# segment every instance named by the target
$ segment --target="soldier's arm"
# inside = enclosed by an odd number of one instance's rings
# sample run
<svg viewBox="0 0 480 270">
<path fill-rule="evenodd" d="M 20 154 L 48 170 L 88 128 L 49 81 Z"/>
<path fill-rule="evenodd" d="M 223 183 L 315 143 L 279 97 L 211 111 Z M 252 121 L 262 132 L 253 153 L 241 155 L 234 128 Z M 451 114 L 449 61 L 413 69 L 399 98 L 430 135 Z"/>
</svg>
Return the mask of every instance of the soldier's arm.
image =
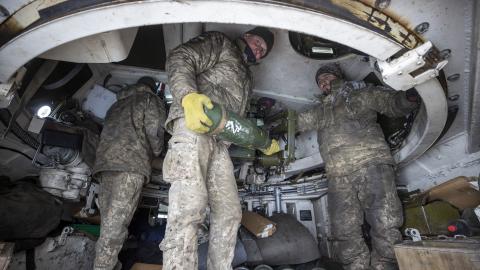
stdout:
<svg viewBox="0 0 480 270">
<path fill-rule="evenodd" d="M 172 50 L 169 55 L 166 64 L 166 68 L 169 79 L 169 86 L 175 102 L 180 104 L 183 97 L 188 94 L 193 92 L 197 92 L 196 78 L 198 74 L 200 74 L 217 64 L 221 56 L 222 49 L 226 38 L 222 33 L 216 32 L 207 32 L 183 44 Z"/>
<path fill-rule="evenodd" d="M 304 112 L 298 114 L 297 117 L 297 131 L 302 132 L 310 130 L 316 130 L 322 128 L 323 118 L 323 111 L 320 106 L 316 106 Z"/>
<path fill-rule="evenodd" d="M 389 117 L 398 117 L 405 116 L 418 107 L 418 102 L 409 100 L 405 91 L 395 91 L 385 87 L 375 86 L 377 87 L 370 87 L 357 93 L 357 99 L 361 102 L 361 106 L 365 106 Z"/>
<path fill-rule="evenodd" d="M 144 125 L 147 138 L 154 156 L 157 157 L 159 156 L 163 149 L 164 143 L 164 126 L 166 119 L 166 111 L 162 100 L 158 97 L 149 93 L 146 105 L 144 119 Z"/>
</svg>

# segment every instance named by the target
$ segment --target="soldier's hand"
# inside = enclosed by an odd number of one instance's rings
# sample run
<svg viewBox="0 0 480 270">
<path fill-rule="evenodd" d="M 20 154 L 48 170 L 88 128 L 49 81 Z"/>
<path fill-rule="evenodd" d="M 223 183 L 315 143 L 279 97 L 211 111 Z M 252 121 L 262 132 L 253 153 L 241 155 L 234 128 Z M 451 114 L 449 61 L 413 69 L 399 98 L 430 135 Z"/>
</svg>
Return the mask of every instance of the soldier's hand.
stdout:
<svg viewBox="0 0 480 270">
<path fill-rule="evenodd" d="M 204 111 L 204 106 L 210 109 L 214 108 L 212 102 L 208 96 L 201 94 L 195 93 L 191 93 L 184 96 L 182 100 L 182 106 L 184 110 L 185 120 L 187 128 L 195 132 L 200 133 L 205 133 L 209 131 L 208 127 L 213 124 Z"/>
<path fill-rule="evenodd" d="M 416 90 L 412 88 L 412 89 L 407 90 L 405 94 L 408 101 L 412 102 L 416 102 L 420 101 L 420 96 Z"/>
<path fill-rule="evenodd" d="M 271 155 L 276 153 L 280 151 L 280 147 L 278 141 L 274 139 L 272 139 L 272 141 L 269 147 L 266 149 L 260 150 L 266 155 Z"/>
</svg>

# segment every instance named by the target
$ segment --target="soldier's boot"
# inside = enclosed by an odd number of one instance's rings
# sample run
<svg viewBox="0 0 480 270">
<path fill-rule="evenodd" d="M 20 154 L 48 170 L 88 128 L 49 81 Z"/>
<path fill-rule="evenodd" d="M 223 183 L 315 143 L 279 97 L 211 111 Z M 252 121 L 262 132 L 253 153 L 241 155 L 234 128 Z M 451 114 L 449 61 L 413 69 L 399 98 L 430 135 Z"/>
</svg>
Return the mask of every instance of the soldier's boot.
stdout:
<svg viewBox="0 0 480 270">
<path fill-rule="evenodd" d="M 364 217 L 358 198 L 358 193 L 354 183 L 358 181 L 356 175 L 342 177 L 332 177 L 329 181 L 328 208 L 331 221 L 331 226 L 334 248 L 334 255 L 343 265 L 344 269 L 349 270 L 365 270 L 369 268 L 370 262 L 370 253 L 364 241 L 361 227 L 363 223 Z"/>
<path fill-rule="evenodd" d="M 101 221 L 101 227 L 100 236 L 96 244 L 96 254 L 94 264 L 94 270 L 111 270 L 115 268 L 118 262 L 118 254 L 122 247 L 124 241 L 128 234 L 128 226 L 134 214 L 145 179 L 143 175 L 121 172 L 101 172 L 101 178 L 99 198 Z"/>
<path fill-rule="evenodd" d="M 233 172 L 233 166 L 228 153 L 228 150 L 224 144 L 220 143 L 216 143 L 215 148 L 212 153 L 212 159 L 207 179 L 207 185 L 210 208 L 211 209 L 210 220 L 209 249 L 207 263 L 207 269 L 216 270 L 225 270 L 232 269 L 232 265 L 238 230 L 241 218 L 241 211 L 236 182 Z"/>
<path fill-rule="evenodd" d="M 398 197 L 394 180 L 395 176 L 392 165 L 382 164 L 384 165 L 373 166 L 369 167 L 366 178 L 368 182 L 365 186 L 365 194 L 364 198 L 365 210 L 365 217 L 371 228 L 370 233 L 372 244 L 372 252 L 371 265 L 373 270 L 389 270 L 398 269 L 396 264 L 395 255 L 393 247 L 395 243 L 400 243 L 402 240 L 401 234 L 398 229 L 403 222 L 403 216 L 401 204 Z"/>
</svg>

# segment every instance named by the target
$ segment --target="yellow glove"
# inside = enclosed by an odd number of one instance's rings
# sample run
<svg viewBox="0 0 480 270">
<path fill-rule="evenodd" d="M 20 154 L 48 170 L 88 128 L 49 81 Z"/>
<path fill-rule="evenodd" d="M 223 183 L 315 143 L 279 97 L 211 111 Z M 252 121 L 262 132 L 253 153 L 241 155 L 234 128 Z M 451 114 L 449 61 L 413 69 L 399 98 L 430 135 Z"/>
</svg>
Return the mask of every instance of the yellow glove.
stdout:
<svg viewBox="0 0 480 270">
<path fill-rule="evenodd" d="M 182 106 L 184 110 L 185 120 L 187 128 L 195 132 L 200 133 L 205 133 L 209 131 L 208 125 L 210 127 L 213 123 L 204 112 L 204 106 L 210 109 L 214 108 L 212 102 L 208 96 L 201 94 L 195 93 L 191 93 L 184 96 L 182 100 Z"/>
<path fill-rule="evenodd" d="M 272 140 L 271 144 L 267 149 L 261 150 L 265 155 L 271 155 L 276 153 L 280 151 L 280 147 L 277 140 L 273 139 Z"/>
</svg>

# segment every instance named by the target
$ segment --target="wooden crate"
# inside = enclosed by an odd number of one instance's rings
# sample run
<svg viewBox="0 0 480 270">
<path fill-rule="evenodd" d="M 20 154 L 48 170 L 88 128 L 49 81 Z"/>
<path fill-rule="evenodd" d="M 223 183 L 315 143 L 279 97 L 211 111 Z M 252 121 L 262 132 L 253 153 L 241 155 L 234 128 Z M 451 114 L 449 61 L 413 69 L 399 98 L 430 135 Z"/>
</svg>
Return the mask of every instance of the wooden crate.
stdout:
<svg viewBox="0 0 480 270">
<path fill-rule="evenodd" d="M 395 245 L 394 249 L 396 255 L 400 270 L 480 270 L 480 241 L 470 240 L 423 240 L 425 241 L 413 242 L 406 242 L 401 244 Z"/>
<path fill-rule="evenodd" d="M 13 255 L 14 247 L 14 243 L 4 242 L 0 242 L 0 270 L 5 270 L 7 269 Z"/>
</svg>

